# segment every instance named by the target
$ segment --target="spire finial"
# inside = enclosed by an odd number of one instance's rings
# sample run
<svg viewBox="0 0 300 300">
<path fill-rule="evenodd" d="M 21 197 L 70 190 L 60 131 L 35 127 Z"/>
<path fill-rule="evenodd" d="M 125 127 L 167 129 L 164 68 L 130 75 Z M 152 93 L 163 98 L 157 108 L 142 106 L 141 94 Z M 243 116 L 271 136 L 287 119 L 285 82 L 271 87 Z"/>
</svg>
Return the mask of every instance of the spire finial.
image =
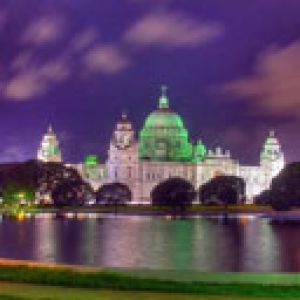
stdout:
<svg viewBox="0 0 300 300">
<path fill-rule="evenodd" d="M 123 111 L 121 116 L 122 120 L 127 120 L 127 115 L 126 111 Z"/>
<path fill-rule="evenodd" d="M 48 133 L 53 133 L 53 129 L 51 123 L 50 123 L 48 127 Z"/>
<path fill-rule="evenodd" d="M 161 88 L 161 95 L 159 99 L 159 108 L 162 109 L 168 109 L 169 107 L 169 100 L 167 94 L 167 87 L 166 85 L 162 85 Z"/>
<path fill-rule="evenodd" d="M 166 85 L 162 85 L 161 88 L 161 95 L 162 97 L 166 97 L 167 93 L 167 91 L 168 87 Z"/>
<path fill-rule="evenodd" d="M 272 137 L 276 136 L 275 135 L 275 133 L 274 129 L 271 129 L 269 132 L 269 136 Z"/>
</svg>

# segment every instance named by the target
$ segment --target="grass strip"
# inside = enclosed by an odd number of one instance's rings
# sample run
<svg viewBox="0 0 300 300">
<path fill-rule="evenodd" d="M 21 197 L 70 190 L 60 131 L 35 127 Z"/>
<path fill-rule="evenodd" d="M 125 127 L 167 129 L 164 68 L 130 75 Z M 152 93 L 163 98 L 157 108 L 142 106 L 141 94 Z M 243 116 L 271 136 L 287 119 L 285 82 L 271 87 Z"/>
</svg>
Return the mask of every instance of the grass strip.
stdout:
<svg viewBox="0 0 300 300">
<path fill-rule="evenodd" d="M 31 208 L 31 212 L 38 213 L 62 213 L 66 212 L 83 213 L 110 213 L 114 212 L 115 208 L 114 206 L 104 205 L 96 205 L 92 206 L 72 207 L 57 208 L 53 206 L 34 206 Z M 124 206 L 118 206 L 118 212 L 128 214 L 152 214 L 157 215 L 170 213 L 170 208 L 168 207 L 157 206 L 147 205 L 126 205 Z M 253 205 L 230 205 L 227 210 L 231 213 L 265 213 L 272 212 L 272 208 L 269 206 L 262 206 L 251 204 Z M 186 213 L 196 214 L 209 213 L 220 213 L 224 212 L 224 206 L 220 205 L 205 205 L 195 204 L 189 207 L 188 206 Z M 0 205 L 0 213 L 10 212 L 2 205 Z"/>
<path fill-rule="evenodd" d="M 30 300 L 30 299 L 26 297 L 27 298 L 23 297 L 15 296 L 5 295 L 1 295 L 0 293 L 0 300 Z"/>
<path fill-rule="evenodd" d="M 300 287 L 296 285 L 292 286 L 280 286 L 257 284 L 247 284 L 239 283 L 233 284 L 227 283 L 225 284 L 197 282 L 184 282 L 168 280 L 163 280 L 148 278 L 140 278 L 109 271 L 92 272 L 78 271 L 72 269 L 66 268 L 29 267 L 25 266 L 0 266 L 0 281 L 5 281 L 46 285 L 53 286 L 88 288 L 96 289 L 95 288 L 116 290 L 131 291 L 165 292 L 168 293 L 187 293 L 203 295 L 224 295 L 274 297 L 287 297 L 297 299 L 300 295 Z"/>
</svg>

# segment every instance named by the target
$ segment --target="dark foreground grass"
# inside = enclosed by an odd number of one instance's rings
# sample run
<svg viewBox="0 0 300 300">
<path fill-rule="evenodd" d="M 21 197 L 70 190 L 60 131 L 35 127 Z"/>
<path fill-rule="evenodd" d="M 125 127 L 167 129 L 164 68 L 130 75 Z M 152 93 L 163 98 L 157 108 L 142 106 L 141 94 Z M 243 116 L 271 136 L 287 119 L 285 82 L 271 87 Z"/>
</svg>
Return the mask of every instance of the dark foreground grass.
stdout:
<svg viewBox="0 0 300 300">
<path fill-rule="evenodd" d="M 1 295 L 0 293 L 0 300 L 30 300 L 27 298 L 17 296 L 5 295 Z"/>
<path fill-rule="evenodd" d="M 48 286 L 36 285 L 32 284 L 0 282 L 0 300 L 2 299 L 1 296 L 10 296 L 15 298 L 7 298 L 14 300 L 82 300 L 155 300 L 272 300 L 280 300 L 280 298 L 258 297 L 226 296 L 198 295 L 190 294 L 146 292 L 126 291 L 118 291 L 94 289 Z"/>
<path fill-rule="evenodd" d="M 60 208 L 56 208 L 53 206 L 35 206 L 31 207 L 31 213 L 63 213 L 67 212 L 82 213 L 88 212 L 89 213 L 112 213 L 116 210 L 114 206 L 104 205 L 95 205 L 93 206 L 67 207 Z M 142 214 L 163 215 L 170 214 L 170 208 L 166 207 L 147 205 L 126 205 L 122 206 L 118 206 L 117 213 L 132 214 Z M 253 205 L 229 205 L 228 210 L 231 213 L 267 213 L 272 211 L 271 206 L 260 206 L 252 204 Z M 188 207 L 186 213 L 189 214 L 221 213 L 225 212 L 224 211 L 224 207 L 219 205 L 211 205 L 207 206 L 203 205 L 195 204 Z M 0 205 L 0 213 L 10 213 L 10 211 L 2 205 Z"/>
<path fill-rule="evenodd" d="M 4 266 L 3 264 L 0 268 L 0 281 L 4 281 L 45 285 L 51 286 L 74 287 L 78 288 L 101 289 L 128 291 L 141 291 L 171 293 L 180 293 L 204 295 L 242 296 L 265 297 L 300 299 L 300 286 L 295 285 L 287 286 L 279 286 L 259 284 L 239 283 L 232 284 L 228 283 L 222 283 L 188 282 L 147 278 L 142 278 L 111 271 L 89 271 L 82 269 L 77 269 L 58 267 L 52 268 L 42 267 L 20 266 Z"/>
</svg>

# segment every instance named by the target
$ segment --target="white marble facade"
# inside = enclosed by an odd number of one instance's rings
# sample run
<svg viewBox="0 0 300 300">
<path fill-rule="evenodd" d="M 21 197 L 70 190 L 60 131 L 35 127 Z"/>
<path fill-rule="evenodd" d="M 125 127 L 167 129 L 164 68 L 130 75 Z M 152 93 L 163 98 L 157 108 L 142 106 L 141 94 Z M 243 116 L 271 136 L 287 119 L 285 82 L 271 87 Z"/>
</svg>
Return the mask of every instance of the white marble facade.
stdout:
<svg viewBox="0 0 300 300">
<path fill-rule="evenodd" d="M 275 136 L 274 132 L 270 132 L 265 141 L 262 147 L 260 161 L 257 166 L 252 166 L 240 165 L 238 161 L 232 158 L 229 150 L 225 151 L 218 147 L 214 150 L 208 150 L 206 157 L 203 161 L 193 162 L 159 161 L 139 158 L 139 147 L 132 125 L 124 114 L 120 122 L 118 122 L 111 140 L 106 163 L 102 167 L 106 170 L 103 177 L 99 179 L 99 186 L 104 183 L 119 182 L 126 184 L 131 190 L 133 197 L 133 203 L 138 204 L 147 204 L 151 203 L 151 199 L 150 195 L 153 188 L 166 179 L 172 177 L 180 177 L 185 179 L 192 183 L 196 189 L 215 176 L 220 174 L 240 176 L 246 181 L 246 191 L 247 203 L 253 202 L 253 197 L 269 187 L 272 178 L 278 174 L 285 164 L 284 156 L 278 140 Z"/>
<path fill-rule="evenodd" d="M 247 203 L 253 202 L 253 197 L 269 187 L 272 178 L 278 174 L 285 164 L 284 156 L 280 144 L 273 131 L 270 132 L 262 146 L 259 164 L 256 166 L 251 166 L 241 165 L 237 160 L 232 158 L 230 151 L 224 150 L 219 147 L 213 150 L 208 150 L 202 160 L 176 161 L 160 159 L 141 158 L 140 153 L 140 135 L 137 140 L 132 124 L 124 113 L 121 120 L 117 123 L 112 135 L 108 151 L 108 158 L 104 164 L 98 164 L 91 166 L 86 166 L 83 164 L 74 165 L 86 180 L 90 182 L 95 189 L 106 183 L 120 182 L 125 184 L 130 188 L 133 197 L 132 204 L 151 204 L 151 199 L 150 194 L 154 187 L 168 178 L 173 177 L 180 177 L 185 179 L 192 183 L 196 189 L 215 176 L 221 175 L 233 175 L 242 177 L 246 183 L 246 191 Z M 174 119 L 170 120 L 173 117 L 180 118 L 177 114 L 172 112 L 169 108 L 168 103 L 169 99 L 164 94 L 159 100 L 164 103 L 152 114 L 151 118 L 152 126 L 156 126 L 156 114 L 159 114 L 160 127 L 155 128 L 155 138 L 159 139 L 161 145 L 163 133 L 168 131 L 170 126 L 174 126 Z M 168 116 L 164 119 L 166 124 L 161 124 L 162 116 L 164 117 Z M 170 128 L 174 131 L 174 127 Z M 153 136 L 151 140 L 153 143 Z"/>
</svg>

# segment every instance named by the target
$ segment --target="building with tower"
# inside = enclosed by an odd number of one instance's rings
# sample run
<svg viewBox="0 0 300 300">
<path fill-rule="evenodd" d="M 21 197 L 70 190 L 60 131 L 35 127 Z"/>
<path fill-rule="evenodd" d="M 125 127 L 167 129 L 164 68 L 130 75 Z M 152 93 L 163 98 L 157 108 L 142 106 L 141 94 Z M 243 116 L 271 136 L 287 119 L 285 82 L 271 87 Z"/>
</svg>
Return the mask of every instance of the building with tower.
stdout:
<svg viewBox="0 0 300 300">
<path fill-rule="evenodd" d="M 188 132 L 180 116 L 171 109 L 165 87 L 162 87 L 157 109 L 149 114 L 136 140 L 132 124 L 128 120 L 127 116 L 123 115 L 116 127 L 111 140 L 106 165 L 107 171 L 106 182 L 120 182 L 126 184 L 131 190 L 134 203 L 142 203 L 149 204 L 151 192 L 161 182 L 171 177 L 180 177 L 192 183 L 196 189 L 212 178 L 221 174 L 239 176 L 245 180 L 248 203 L 252 201 L 253 197 L 269 187 L 272 179 L 284 166 L 285 162 L 283 153 L 280 144 L 273 131 L 268 136 L 262 148 L 259 166 L 249 166 L 241 165 L 236 159 L 232 158 L 230 151 L 218 147 L 214 149 L 207 149 L 202 141 L 198 140 L 196 144 L 191 144 Z"/>
<path fill-rule="evenodd" d="M 220 175 L 230 175 L 242 177 L 245 181 L 247 202 L 251 203 L 253 197 L 270 186 L 272 178 L 278 174 L 285 164 L 284 156 L 280 144 L 273 131 L 269 133 L 262 147 L 259 164 L 255 166 L 241 165 L 238 160 L 234 159 L 229 150 L 225 150 L 219 147 L 215 149 L 208 149 L 200 139 L 195 144 L 191 143 L 188 131 L 179 115 L 171 109 L 166 87 L 162 87 L 157 108 L 147 116 L 140 132 L 136 135 L 132 124 L 129 120 L 127 115 L 123 113 L 114 130 L 110 141 L 107 160 L 102 164 L 97 161 L 97 157 L 93 155 L 88 157 L 82 164 L 72 165 L 78 170 L 85 180 L 89 181 L 95 189 L 106 183 L 121 183 L 127 186 L 132 191 L 132 204 L 151 204 L 151 191 L 160 183 L 171 177 L 180 177 L 190 182 L 196 189 L 214 177 Z M 61 157 L 58 148 L 58 141 L 54 142 L 52 128 L 44 137 L 40 147 L 38 157 L 44 161 L 53 161 Z"/>
<path fill-rule="evenodd" d="M 43 135 L 42 140 L 38 149 L 37 155 L 37 159 L 40 161 L 47 162 L 62 162 L 62 158 L 58 140 L 56 135 L 53 130 L 51 125 L 49 125 L 47 132 Z"/>
</svg>

